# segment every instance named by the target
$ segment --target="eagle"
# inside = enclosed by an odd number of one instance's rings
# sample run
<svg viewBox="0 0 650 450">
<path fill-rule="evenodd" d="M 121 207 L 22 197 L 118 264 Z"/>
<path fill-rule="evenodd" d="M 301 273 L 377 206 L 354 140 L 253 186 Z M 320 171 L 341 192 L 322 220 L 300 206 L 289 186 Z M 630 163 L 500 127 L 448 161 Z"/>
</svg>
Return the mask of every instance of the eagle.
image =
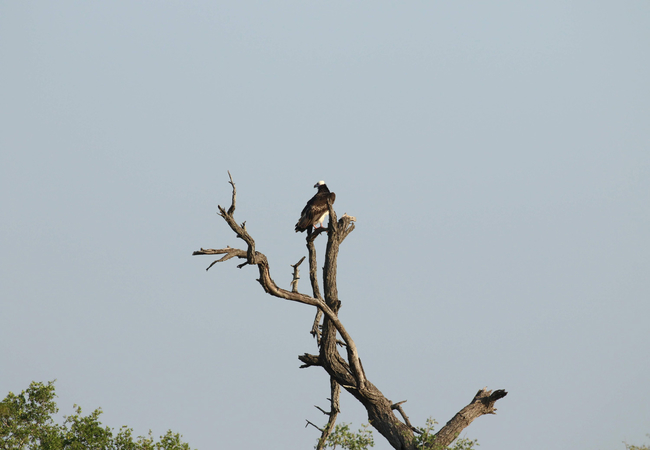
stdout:
<svg viewBox="0 0 650 450">
<path fill-rule="evenodd" d="M 312 231 L 312 227 L 316 227 L 317 223 L 321 228 L 325 217 L 329 214 L 328 205 L 328 200 L 333 204 L 336 197 L 335 193 L 331 192 L 330 191 L 324 181 L 321 180 L 313 186 L 318 189 L 318 192 L 308 201 L 301 213 L 301 216 L 295 227 L 295 231 L 298 232 L 308 231 L 308 235 L 310 235 Z"/>
</svg>

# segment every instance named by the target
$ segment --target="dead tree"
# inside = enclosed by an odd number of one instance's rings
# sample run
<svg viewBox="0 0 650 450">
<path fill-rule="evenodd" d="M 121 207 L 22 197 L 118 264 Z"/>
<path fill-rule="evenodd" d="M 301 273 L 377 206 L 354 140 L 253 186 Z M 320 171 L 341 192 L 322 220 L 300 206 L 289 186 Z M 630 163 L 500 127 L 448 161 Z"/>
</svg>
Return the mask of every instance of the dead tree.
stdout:
<svg viewBox="0 0 650 450">
<path fill-rule="evenodd" d="M 367 411 L 369 423 L 396 449 L 410 450 L 415 449 L 415 433 L 422 432 L 412 425 L 402 407 L 404 401 L 395 403 L 385 397 L 377 387 L 367 378 L 355 343 L 337 315 L 341 306 L 337 289 L 337 259 L 340 245 L 354 229 L 355 218 L 346 214 L 338 219 L 330 202 L 329 206 L 329 227 L 317 229 L 306 238 L 309 260 L 309 268 L 312 296 L 298 292 L 299 266 L 304 257 L 295 265 L 291 291 L 280 288 L 272 279 L 267 257 L 256 249 L 254 240 L 246 229 L 245 222 L 238 224 L 234 218 L 236 202 L 236 187 L 229 173 L 232 190 L 231 206 L 227 210 L 218 205 L 219 213 L 239 239 L 245 242 L 247 248 L 202 249 L 192 255 L 224 255 L 215 261 L 205 270 L 209 269 L 215 264 L 235 257 L 245 260 L 236 267 L 257 266 L 259 273 L 258 281 L 266 293 L 279 298 L 313 306 L 318 310 L 310 332 L 316 337 L 319 354 L 304 354 L 298 357 L 302 363 L 301 368 L 320 367 L 329 374 L 331 387 L 330 411 L 319 409 L 329 417 L 327 425 L 321 429 L 321 437 L 317 448 L 323 448 L 326 440 L 334 426 L 339 409 L 340 386 L 363 404 Z M 494 403 L 508 394 L 505 390 L 490 391 L 484 388 L 477 393 L 469 404 L 462 409 L 436 433 L 433 448 L 444 448 L 451 444 L 468 425 L 479 416 L 495 413 Z M 323 276 L 323 296 L 320 290 L 317 271 L 316 253 L 314 240 L 324 232 L 328 233 Z M 398 418 L 394 411 L 399 412 L 402 419 Z M 340 353 L 337 345 L 345 350 Z"/>
</svg>

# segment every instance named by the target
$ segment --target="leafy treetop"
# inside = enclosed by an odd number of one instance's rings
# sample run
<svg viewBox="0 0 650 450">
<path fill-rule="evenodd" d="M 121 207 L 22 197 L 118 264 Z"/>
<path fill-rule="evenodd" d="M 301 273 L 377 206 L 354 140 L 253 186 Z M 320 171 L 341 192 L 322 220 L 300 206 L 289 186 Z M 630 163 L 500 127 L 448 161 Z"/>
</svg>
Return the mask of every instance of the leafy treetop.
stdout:
<svg viewBox="0 0 650 450">
<path fill-rule="evenodd" d="M 17 395 L 10 392 L 0 404 L 0 450 L 177 450 L 191 450 L 188 444 L 181 442 L 181 436 L 169 430 L 159 441 L 154 440 L 150 431 L 147 437 L 140 436 L 134 439 L 131 428 L 124 426 L 116 433 L 109 427 L 102 425 L 98 420 L 103 410 L 99 408 L 84 417 L 80 406 L 74 405 L 74 414 L 65 417 L 62 425 L 56 424 L 51 416 L 59 411 L 53 398 L 56 396 L 53 382 L 46 383 L 32 382 L 28 389 Z"/>
</svg>

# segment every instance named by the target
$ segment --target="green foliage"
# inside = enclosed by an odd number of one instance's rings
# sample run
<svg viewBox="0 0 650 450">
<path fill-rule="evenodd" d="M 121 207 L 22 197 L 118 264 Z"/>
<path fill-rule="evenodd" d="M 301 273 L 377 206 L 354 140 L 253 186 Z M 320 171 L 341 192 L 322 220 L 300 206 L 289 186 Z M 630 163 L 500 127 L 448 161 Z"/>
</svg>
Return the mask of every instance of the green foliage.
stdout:
<svg viewBox="0 0 650 450">
<path fill-rule="evenodd" d="M 370 447 L 374 447 L 374 441 L 373 436 L 368 424 L 362 424 L 362 428 L 355 433 L 350 430 L 349 424 L 343 423 L 336 425 L 328 437 L 324 448 L 333 450 L 338 447 L 349 450 L 366 450 Z"/>
<path fill-rule="evenodd" d="M 646 445 L 641 446 L 631 445 L 624 442 L 626 449 L 627 450 L 650 450 L 650 446 Z M 647 434 L 648 437 L 650 437 L 650 434 Z"/>
<path fill-rule="evenodd" d="M 53 382 L 47 384 L 32 382 L 27 390 L 18 395 L 10 392 L 0 404 L 0 450 L 190 450 L 189 445 L 180 441 L 181 436 L 168 431 L 158 442 L 154 440 L 150 430 L 148 437 L 140 436 L 134 439 L 130 428 L 124 426 L 115 434 L 111 428 L 103 426 L 98 419 L 103 410 L 97 409 L 87 416 L 83 416 L 81 408 L 74 404 L 74 414 L 64 417 L 64 422 L 61 426 L 53 422 L 51 415 L 59 412 L 54 401 L 55 393 Z"/>
<path fill-rule="evenodd" d="M 48 444 L 47 448 L 56 448 L 49 445 L 58 428 L 51 419 L 51 415 L 59 412 L 53 400 L 55 396 L 53 382 L 46 384 L 32 382 L 27 390 L 18 395 L 10 392 L 0 404 L 0 445 L 3 450 L 9 450 L 31 448 L 39 448 L 34 445 L 40 442 Z"/>
</svg>

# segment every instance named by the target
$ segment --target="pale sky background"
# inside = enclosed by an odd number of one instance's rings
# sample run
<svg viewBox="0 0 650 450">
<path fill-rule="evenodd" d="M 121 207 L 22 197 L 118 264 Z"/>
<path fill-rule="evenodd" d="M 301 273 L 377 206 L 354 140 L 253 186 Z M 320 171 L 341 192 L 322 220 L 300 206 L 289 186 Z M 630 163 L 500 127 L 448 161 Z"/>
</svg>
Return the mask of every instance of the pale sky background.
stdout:
<svg viewBox="0 0 650 450">
<path fill-rule="evenodd" d="M 299 369 L 298 354 L 317 351 L 309 332 L 314 310 L 267 296 L 256 281 L 257 269 L 231 261 L 204 272 L 213 258 L 190 256 L 195 249 L 242 245 L 215 212 L 231 202 L 226 170 L 232 172 L 239 191 L 237 213 L 270 261 L 275 282 L 288 289 L 292 264 L 305 255 L 304 238 L 292 229 L 317 180 L 324 179 L 337 195 L 335 210 L 357 216 L 357 227 L 342 246 L 339 262 L 341 317 L 358 346 L 369 378 L 392 401 L 408 400 L 404 407 L 414 424 L 423 425 L 428 416 L 444 424 L 484 386 L 510 392 L 498 405 L 498 415 L 478 418 L 463 435 L 479 441 L 481 450 L 624 449 L 622 442 L 649 443 L 650 422 L 650 3 L 646 1 L 444 2 L 275 1 L 259 2 L 165 1 L 0 1 L 0 395 L 25 389 L 31 381 L 56 380 L 60 411 L 69 415 L 75 402 L 87 413 L 102 406 L 104 425 L 133 427 L 136 434 L 179 432 L 193 448 L 310 449 L 319 434 L 304 421 L 326 422 L 313 404 L 327 408 L 328 378 L 319 368 Z M 341 421 L 357 427 L 367 420 L 363 407 L 343 392 Z M 390 448 L 375 432 L 376 450 Z M 309 293 L 305 270 L 300 289 Z"/>
</svg>

